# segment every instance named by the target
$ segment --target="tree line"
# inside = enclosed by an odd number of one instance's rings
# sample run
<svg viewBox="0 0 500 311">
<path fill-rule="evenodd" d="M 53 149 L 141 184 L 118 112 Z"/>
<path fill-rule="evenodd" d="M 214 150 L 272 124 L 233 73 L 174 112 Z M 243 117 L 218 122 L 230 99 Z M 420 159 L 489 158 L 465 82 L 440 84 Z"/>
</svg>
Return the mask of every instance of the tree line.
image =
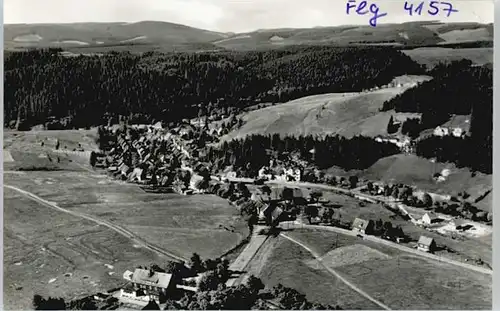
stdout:
<svg viewBox="0 0 500 311">
<path fill-rule="evenodd" d="M 435 157 L 444 162 L 452 162 L 460 166 L 466 166 L 479 171 L 490 174 L 492 170 L 493 103 L 492 67 L 487 66 L 473 66 L 470 60 L 463 60 L 445 64 L 440 64 L 429 72 L 434 78 L 385 102 L 381 110 L 385 111 L 393 109 L 397 112 L 407 112 L 422 113 L 421 119 L 409 119 L 402 125 L 402 133 L 417 138 L 422 130 L 435 127 L 441 125 L 449 120 L 451 115 L 470 115 L 470 135 L 464 139 L 448 137 L 430 137 L 421 141 L 417 145 L 417 154 L 426 157 Z"/>
<path fill-rule="evenodd" d="M 303 160 L 322 169 L 336 166 L 346 169 L 366 169 L 381 158 L 401 152 L 395 144 L 377 142 L 372 138 L 361 136 L 356 136 L 349 139 L 344 137 L 328 135 L 323 137 L 311 136 L 287 136 L 283 137 L 278 134 L 270 135 L 258 135 L 249 135 L 242 139 L 238 139 L 222 143 L 219 147 L 210 147 L 204 160 L 213 163 L 214 170 L 222 169 L 232 164 L 234 170 L 245 176 L 255 177 L 263 166 L 268 166 L 271 159 L 288 160 L 295 154 Z"/>
<path fill-rule="evenodd" d="M 113 52 L 98 56 L 65 57 L 60 54 L 60 49 L 37 50 L 11 53 L 5 59 L 5 101 L 4 112 L 6 125 L 27 127 L 46 122 L 52 117 L 58 119 L 69 118 L 68 127 L 83 127 L 104 124 L 109 117 L 116 121 L 120 115 L 130 117 L 138 122 L 149 122 L 154 120 L 173 121 L 195 116 L 228 114 L 259 102 L 282 102 L 304 96 L 328 92 L 350 92 L 387 84 L 396 75 L 422 73 L 422 68 L 408 57 L 395 49 L 387 47 L 307 47 L 301 46 L 267 51 L 199 53 L 164 53 L 148 52 L 141 55 Z"/>
</svg>

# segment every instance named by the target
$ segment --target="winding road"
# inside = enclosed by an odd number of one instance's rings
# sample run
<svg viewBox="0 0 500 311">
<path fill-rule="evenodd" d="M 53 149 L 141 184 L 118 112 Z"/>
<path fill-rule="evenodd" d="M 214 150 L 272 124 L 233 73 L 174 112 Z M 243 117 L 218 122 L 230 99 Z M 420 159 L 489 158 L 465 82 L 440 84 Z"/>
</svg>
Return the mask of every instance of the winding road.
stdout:
<svg viewBox="0 0 500 311">
<path fill-rule="evenodd" d="M 77 217 L 82 218 L 106 227 L 129 239 L 136 244 L 141 246 L 154 252 L 160 255 L 165 256 L 171 259 L 182 261 L 186 261 L 186 259 L 178 256 L 168 251 L 157 246 L 153 245 L 142 239 L 130 231 L 122 227 L 104 220 L 82 213 L 70 210 L 60 207 L 56 204 L 52 202 L 46 200 L 32 193 L 11 185 L 4 184 L 4 187 L 18 192 L 32 200 L 47 207 L 57 210 L 57 211 L 66 213 Z"/>
</svg>

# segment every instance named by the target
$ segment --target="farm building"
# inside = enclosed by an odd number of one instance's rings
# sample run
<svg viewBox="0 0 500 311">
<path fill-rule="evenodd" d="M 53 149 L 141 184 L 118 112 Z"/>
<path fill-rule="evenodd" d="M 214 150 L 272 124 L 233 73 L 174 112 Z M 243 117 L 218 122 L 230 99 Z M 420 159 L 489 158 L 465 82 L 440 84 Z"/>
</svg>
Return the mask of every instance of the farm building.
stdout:
<svg viewBox="0 0 500 311">
<path fill-rule="evenodd" d="M 169 290 L 175 289 L 175 284 L 172 279 L 172 274 L 157 272 L 152 270 L 140 269 L 135 269 L 135 270 L 131 277 L 131 284 L 136 292 L 136 296 L 138 290 L 142 290 L 146 296 L 149 296 L 150 298 L 157 299 L 161 295 L 167 295 Z"/>
<path fill-rule="evenodd" d="M 274 204 L 268 204 L 261 208 L 259 210 L 259 223 L 261 224 L 272 225 L 276 225 L 280 220 L 280 216 L 282 216 L 283 212 L 281 208 Z"/>
<path fill-rule="evenodd" d="M 129 283 L 120 289 L 120 297 L 125 298 L 129 300 L 134 300 L 140 302 L 147 302 L 151 300 L 150 296 L 146 295 L 145 291 L 141 289 L 137 289 L 130 283 Z M 159 300 L 159 298 L 152 298 L 155 299 Z"/>
<path fill-rule="evenodd" d="M 439 126 L 435 128 L 433 133 L 434 133 L 435 136 L 446 136 L 451 135 L 455 137 L 462 137 L 465 135 L 466 131 L 460 127 L 445 127 Z"/>
<path fill-rule="evenodd" d="M 352 231 L 361 233 L 362 234 L 370 234 L 373 230 L 374 226 L 374 222 L 371 220 L 366 220 L 358 218 L 356 218 L 353 223 L 352 226 Z"/>
<path fill-rule="evenodd" d="M 429 225 L 432 224 L 440 222 L 441 220 L 437 215 L 431 212 L 432 213 L 427 213 L 424 215 L 423 215 L 421 219 L 422 223 Z"/>
<path fill-rule="evenodd" d="M 436 247 L 436 244 L 433 238 L 427 237 L 425 236 L 421 236 L 418 241 L 417 244 L 417 249 L 421 251 L 428 252 L 433 252 Z"/>
</svg>

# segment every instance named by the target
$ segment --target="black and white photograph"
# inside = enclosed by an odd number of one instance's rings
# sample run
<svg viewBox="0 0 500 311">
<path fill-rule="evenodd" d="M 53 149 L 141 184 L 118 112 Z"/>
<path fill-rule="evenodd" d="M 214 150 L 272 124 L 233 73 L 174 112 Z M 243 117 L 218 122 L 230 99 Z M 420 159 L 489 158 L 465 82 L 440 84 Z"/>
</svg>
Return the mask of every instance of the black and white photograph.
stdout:
<svg viewBox="0 0 500 311">
<path fill-rule="evenodd" d="M 3 189 L 3 310 L 492 310 L 493 256 L 493 54 L 494 2 L 490 0 L 120 0 L 4 0 Z"/>
</svg>

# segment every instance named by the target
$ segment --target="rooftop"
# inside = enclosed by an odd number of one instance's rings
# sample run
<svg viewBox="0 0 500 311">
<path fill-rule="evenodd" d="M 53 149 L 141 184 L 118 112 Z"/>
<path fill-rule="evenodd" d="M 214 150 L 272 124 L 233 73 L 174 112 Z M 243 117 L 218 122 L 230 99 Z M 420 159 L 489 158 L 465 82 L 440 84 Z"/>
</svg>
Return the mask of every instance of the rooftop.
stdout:
<svg viewBox="0 0 500 311">
<path fill-rule="evenodd" d="M 152 270 L 140 269 L 136 269 L 133 274 L 132 278 L 132 282 L 145 285 L 150 285 L 158 287 L 166 288 L 169 286 L 172 276 L 171 274 L 151 271 Z"/>
<path fill-rule="evenodd" d="M 434 240 L 433 239 L 433 238 L 428 237 L 424 236 L 420 236 L 419 241 L 418 239 L 418 244 L 427 245 L 425 246 L 430 246 Z"/>
</svg>

